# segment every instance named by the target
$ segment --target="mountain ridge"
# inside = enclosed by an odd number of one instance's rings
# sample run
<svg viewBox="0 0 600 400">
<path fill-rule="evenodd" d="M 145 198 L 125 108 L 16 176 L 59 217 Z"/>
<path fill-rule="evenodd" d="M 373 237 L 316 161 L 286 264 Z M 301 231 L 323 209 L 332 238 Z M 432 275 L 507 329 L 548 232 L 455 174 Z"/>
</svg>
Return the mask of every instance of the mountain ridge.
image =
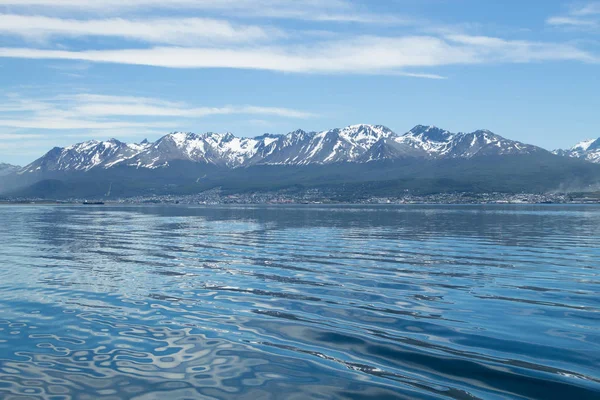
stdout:
<svg viewBox="0 0 600 400">
<path fill-rule="evenodd" d="M 346 196 L 365 196 L 370 193 L 400 195 L 408 191 L 415 193 L 455 192 L 460 191 L 477 193 L 494 192 L 586 191 L 600 186 L 600 165 L 591 163 L 581 158 L 557 155 L 539 147 L 506 138 L 484 129 L 466 133 L 455 133 L 430 125 L 418 125 L 404 134 L 397 134 L 385 126 L 360 124 L 318 132 L 298 130 L 284 134 L 265 134 L 251 138 L 225 133 L 172 132 L 153 142 L 125 143 L 115 139 L 103 141 L 93 140 L 51 150 L 27 166 L 0 178 L 0 192 L 9 197 L 104 198 L 109 191 L 112 196 L 130 197 L 163 194 L 191 194 L 218 188 L 229 194 L 252 191 L 262 192 L 290 188 L 326 188 L 327 193 L 342 193 Z"/>
<path fill-rule="evenodd" d="M 55 147 L 43 156 L 23 168 L 20 173 L 32 173 L 38 171 L 87 171 L 94 168 L 110 168 L 123 165 L 131 167 L 152 169 L 166 167 L 174 160 L 180 160 L 224 166 L 228 168 L 246 167 L 253 165 L 294 165 L 327 164 L 339 162 L 365 162 L 402 157 L 427 158 L 468 158 L 480 155 L 523 154 L 546 151 L 538 147 L 507 139 L 486 130 L 480 130 L 469 133 L 454 133 L 432 126 L 418 125 L 407 133 L 399 135 L 383 125 L 358 124 L 319 132 L 309 132 L 298 130 L 282 135 L 266 134 L 255 137 L 237 137 L 229 132 L 196 134 L 192 132 L 172 132 L 153 142 L 125 143 L 115 139 L 104 141 L 92 140 L 61 148 Z"/>
</svg>

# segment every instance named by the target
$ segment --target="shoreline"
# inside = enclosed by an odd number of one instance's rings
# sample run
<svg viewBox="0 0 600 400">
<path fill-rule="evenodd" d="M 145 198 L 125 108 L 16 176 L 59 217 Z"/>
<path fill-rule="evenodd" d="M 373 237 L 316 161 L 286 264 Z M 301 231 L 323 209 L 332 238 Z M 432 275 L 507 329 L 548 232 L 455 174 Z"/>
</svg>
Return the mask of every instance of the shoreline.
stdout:
<svg viewBox="0 0 600 400">
<path fill-rule="evenodd" d="M 0 201 L 0 206 L 81 206 L 87 208 L 99 208 L 109 206 L 203 206 L 207 207 L 216 206 L 412 206 L 416 205 L 431 206 L 441 205 L 456 206 L 466 206 L 470 205 L 475 206 L 517 206 L 521 205 L 526 206 L 536 205 L 541 206 L 568 205 L 600 205 L 600 201 L 582 201 L 560 202 L 401 202 L 379 203 L 357 202 L 252 202 L 233 202 L 211 203 L 191 203 L 159 202 L 107 201 L 102 204 L 86 204 L 79 202 L 30 201 L 30 202 L 17 201 L 13 202 L 7 201 Z"/>
</svg>

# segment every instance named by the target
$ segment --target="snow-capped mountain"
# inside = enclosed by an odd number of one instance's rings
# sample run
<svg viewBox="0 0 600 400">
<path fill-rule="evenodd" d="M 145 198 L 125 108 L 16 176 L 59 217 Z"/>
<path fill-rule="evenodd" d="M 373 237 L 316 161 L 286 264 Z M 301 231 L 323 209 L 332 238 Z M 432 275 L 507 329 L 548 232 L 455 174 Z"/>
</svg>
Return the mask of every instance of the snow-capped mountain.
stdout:
<svg viewBox="0 0 600 400">
<path fill-rule="evenodd" d="M 600 163 L 600 138 L 596 139 L 591 139 L 583 141 L 577 144 L 571 148 L 567 150 L 555 150 L 553 153 L 558 155 L 570 157 L 583 159 L 595 163 Z"/>
<path fill-rule="evenodd" d="M 146 168 L 157 168 L 169 166 L 169 161 L 180 160 L 219 165 L 230 167 L 238 167 L 255 153 L 259 140 L 248 138 L 239 138 L 229 133 L 222 134 L 216 133 L 208 133 L 201 135 L 192 133 L 174 132 L 163 137 L 143 150 L 133 157 L 123 162 L 124 165 Z"/>
<path fill-rule="evenodd" d="M 21 169 L 21 167 L 5 163 L 0 163 L 0 176 L 3 176 L 11 174 Z"/>
<path fill-rule="evenodd" d="M 151 145 L 146 141 L 139 144 L 126 144 L 115 139 L 111 139 L 103 142 L 94 140 L 77 144 L 63 148 L 55 147 L 39 159 L 23 168 L 20 173 L 40 171 L 86 171 L 96 167 L 110 168 L 135 156 Z"/>
<path fill-rule="evenodd" d="M 334 129 L 321 132 L 307 132 L 299 130 L 278 137 L 264 148 L 264 150 L 251 160 L 250 164 L 272 164 L 295 165 L 322 164 L 341 162 L 357 162 L 379 139 L 392 137 L 395 133 L 384 126 L 360 125 L 355 125 L 340 129 Z"/>
<path fill-rule="evenodd" d="M 427 126 L 419 125 L 402 136 L 396 138 L 395 141 L 426 152 L 430 156 L 436 158 L 470 158 L 475 156 L 494 155 L 506 155 L 529 154 L 544 150 L 538 147 L 506 139 L 487 130 L 480 130 L 470 133 L 454 133 L 432 126 Z"/>
<path fill-rule="evenodd" d="M 86 171 L 96 168 L 109 168 L 121 166 L 152 169 L 167 167 L 174 161 L 188 161 L 232 168 L 245 167 L 253 165 L 302 165 L 353 162 L 359 163 L 402 158 L 470 158 L 478 156 L 527 154 L 544 151 L 537 147 L 506 139 L 485 130 L 468 133 L 452 133 L 436 127 L 419 125 L 403 135 L 398 135 L 384 126 L 363 124 L 319 132 L 307 132 L 299 130 L 283 135 L 267 134 L 252 138 L 239 138 L 230 133 L 208 133 L 200 135 L 193 133 L 176 132 L 166 135 L 152 143 L 127 144 L 114 139 L 106 141 L 90 141 L 63 148 L 55 148 L 39 159 L 22 169 L 20 173 L 43 171 Z"/>
</svg>

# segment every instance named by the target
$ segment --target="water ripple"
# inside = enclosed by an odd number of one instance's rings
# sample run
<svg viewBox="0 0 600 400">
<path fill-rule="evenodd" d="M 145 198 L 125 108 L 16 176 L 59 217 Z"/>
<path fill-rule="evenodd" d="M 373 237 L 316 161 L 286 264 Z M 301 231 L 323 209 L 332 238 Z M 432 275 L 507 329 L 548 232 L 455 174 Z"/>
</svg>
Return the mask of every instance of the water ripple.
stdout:
<svg viewBox="0 0 600 400">
<path fill-rule="evenodd" d="M 0 332 L 0 399 L 281 399 L 329 398 L 336 399 L 567 399 L 598 399 L 600 393 L 600 206 L 310 206 L 244 207 L 136 206 L 78 207 L 0 206 Z"/>
</svg>

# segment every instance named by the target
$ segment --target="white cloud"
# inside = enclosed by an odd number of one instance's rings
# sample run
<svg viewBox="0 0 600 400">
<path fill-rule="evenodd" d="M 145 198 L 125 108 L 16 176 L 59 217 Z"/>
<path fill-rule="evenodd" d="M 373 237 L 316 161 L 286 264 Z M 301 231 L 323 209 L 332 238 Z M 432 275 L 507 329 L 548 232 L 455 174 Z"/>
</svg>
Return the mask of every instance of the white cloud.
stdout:
<svg viewBox="0 0 600 400">
<path fill-rule="evenodd" d="M 241 106 L 207 107 L 193 107 L 181 102 L 171 102 L 147 97 L 117 96 L 90 94 L 80 94 L 70 97 L 63 97 L 63 99 L 70 100 L 73 104 L 70 111 L 77 115 L 101 117 L 113 116 L 154 117 L 169 117 L 200 118 L 213 115 L 245 114 L 252 115 L 268 115 L 289 118 L 309 118 L 315 114 L 297 110 L 279 107 Z"/>
<path fill-rule="evenodd" d="M 250 69 L 300 73 L 404 73 L 425 77 L 440 77 L 434 74 L 406 71 L 411 68 L 423 68 L 450 65 L 496 63 L 519 63 L 566 60 L 592 63 L 599 62 L 598 57 L 569 44 L 562 44 L 522 41 L 512 41 L 482 36 L 450 35 L 445 37 L 423 36 L 385 37 L 365 36 L 342 40 L 313 43 L 309 45 L 245 46 L 210 48 L 157 47 L 144 49 L 91 50 L 79 51 L 49 50 L 25 48 L 0 48 L 0 57 L 39 59 L 58 59 L 139 65 L 172 68 L 217 68 Z"/>
<path fill-rule="evenodd" d="M 399 24 L 412 23 L 412 21 L 396 16 L 369 13 L 363 8 L 358 8 L 350 1 L 342 0 L 197 0 L 61 0 L 0 0 L 0 7 L 5 6 L 18 10 L 49 10 L 56 12 L 102 13 L 109 15 L 140 10 L 159 9 L 178 12 L 184 11 L 200 11 L 231 15 L 243 18 L 272 18 L 327 22 L 378 24 Z"/>
<path fill-rule="evenodd" d="M 263 7 L 264 8 L 279 7 L 287 9 L 306 8 L 314 8 L 347 9 L 351 7 L 349 2 L 342 0 L 303 0 L 301 3 L 296 0 L 126 0 L 97 0 L 93 1 L 85 0 L 0 0 L 0 6 L 25 7 L 39 6 L 57 8 L 76 9 L 88 9 L 92 10 L 105 9 L 152 8 L 159 8 L 163 9 L 172 8 L 213 9 L 221 10 L 257 8 Z"/>
<path fill-rule="evenodd" d="M 545 22 L 550 25 L 572 28 L 595 31 L 600 29 L 600 2 L 593 2 L 584 5 L 580 5 L 576 7 L 572 7 L 565 15 L 549 17 Z"/>
<path fill-rule="evenodd" d="M 561 26 L 587 27 L 597 27 L 598 25 L 596 21 L 583 19 L 574 17 L 565 16 L 561 17 L 552 17 L 548 18 L 546 22 L 550 25 Z"/>
<path fill-rule="evenodd" d="M 391 15 L 372 14 L 365 12 L 345 12 L 321 10 L 317 10 L 309 8 L 305 9 L 299 8 L 294 9 L 276 8 L 254 8 L 239 12 L 234 12 L 234 16 L 286 19 L 292 19 L 319 22 L 354 23 L 365 24 L 388 25 L 416 25 L 417 21 L 411 18 L 407 18 Z"/>
<path fill-rule="evenodd" d="M 478 60 L 487 60 L 491 62 L 522 63 L 546 61 L 577 61 L 591 63 L 595 63 L 600 62 L 600 60 L 597 56 L 587 52 L 569 44 L 534 42 L 519 40 L 506 40 L 498 38 L 483 36 L 453 35 L 448 35 L 448 40 L 468 47 L 477 53 Z"/>
<path fill-rule="evenodd" d="M 58 96 L 50 99 L 24 99 L 19 96 L 7 96 L 0 107 L 0 126 L 23 129 L 60 130 L 73 130 L 77 129 L 94 130 L 128 130 L 155 128 L 171 129 L 179 124 L 171 118 L 184 118 L 189 119 L 202 118 L 214 115 L 254 115 L 273 116 L 285 118 L 309 118 L 315 114 L 297 110 L 279 107 L 266 107 L 249 105 L 216 107 L 195 107 L 179 102 L 171 102 L 145 97 L 99 95 L 95 94 L 79 94 Z"/>
<path fill-rule="evenodd" d="M 234 25 L 227 21 L 207 18 L 173 18 L 125 19 L 121 18 L 80 20 L 8 14 L 0 14 L 0 34 L 18 36 L 28 39 L 44 40 L 54 37 L 75 37 L 100 36 L 117 37 L 151 43 L 186 45 L 191 45 L 230 42 L 250 42 L 261 40 L 273 39 L 284 34 L 275 28 L 264 28 L 256 26 L 240 25 Z"/>
<path fill-rule="evenodd" d="M 4 119 L 0 118 L 0 126 L 27 129 L 43 129 L 60 130 L 83 129 L 113 129 L 157 127 L 162 127 L 169 130 L 171 124 L 164 122 L 146 122 L 142 123 L 124 122 L 113 121 L 107 122 L 77 119 L 44 117 L 33 117 L 35 118 L 12 119 Z"/>
<path fill-rule="evenodd" d="M 429 69 L 440 66 L 494 63 L 519 63 L 566 60 L 593 63 L 598 62 L 598 56 L 571 44 L 508 40 L 493 37 L 456 34 L 446 28 L 419 35 L 389 36 L 370 36 L 353 33 L 328 39 L 320 38 L 298 41 L 294 34 L 273 28 L 254 25 L 238 25 L 222 19 L 204 18 L 146 18 L 67 19 L 54 17 L 0 14 L 0 34 L 46 39 L 66 37 L 110 36 L 149 43 L 149 48 L 118 42 L 116 47 L 106 48 L 92 42 L 78 43 L 85 48 L 74 50 L 56 46 L 0 47 L 0 58 L 68 60 L 89 63 L 110 63 L 172 68 L 220 68 L 266 70 L 291 73 L 356 74 L 391 74 L 430 79 L 444 79 L 439 73 L 414 69 Z M 72 16 L 73 10 L 121 12 L 125 9 L 168 8 L 183 10 L 207 10 L 232 15 L 306 19 L 322 21 L 355 22 L 384 24 L 389 22 L 410 24 L 416 21 L 399 19 L 396 15 L 382 16 L 374 15 L 347 0 L 130 0 L 61 0 L 0 0 L 0 4 L 16 9 L 35 7 L 37 12 L 47 6 L 67 10 Z M 591 15 L 596 11 L 594 4 L 572 10 L 572 14 Z M 567 23 L 566 19 L 576 19 L 580 17 L 557 17 L 548 23 Z M 137 105 L 135 111 L 131 105 L 128 112 L 146 112 Z M 212 110 L 196 109 L 194 113 L 201 114 Z"/>
<path fill-rule="evenodd" d="M 200 118 L 215 115 L 247 114 L 268 115 L 291 118 L 306 118 L 312 116 L 312 114 L 299 111 L 282 108 L 278 108 L 247 106 L 208 107 L 188 108 L 169 107 L 145 104 L 125 104 L 103 103 L 95 103 L 76 106 L 72 111 L 79 115 L 92 116 L 138 116 Z"/>
</svg>

